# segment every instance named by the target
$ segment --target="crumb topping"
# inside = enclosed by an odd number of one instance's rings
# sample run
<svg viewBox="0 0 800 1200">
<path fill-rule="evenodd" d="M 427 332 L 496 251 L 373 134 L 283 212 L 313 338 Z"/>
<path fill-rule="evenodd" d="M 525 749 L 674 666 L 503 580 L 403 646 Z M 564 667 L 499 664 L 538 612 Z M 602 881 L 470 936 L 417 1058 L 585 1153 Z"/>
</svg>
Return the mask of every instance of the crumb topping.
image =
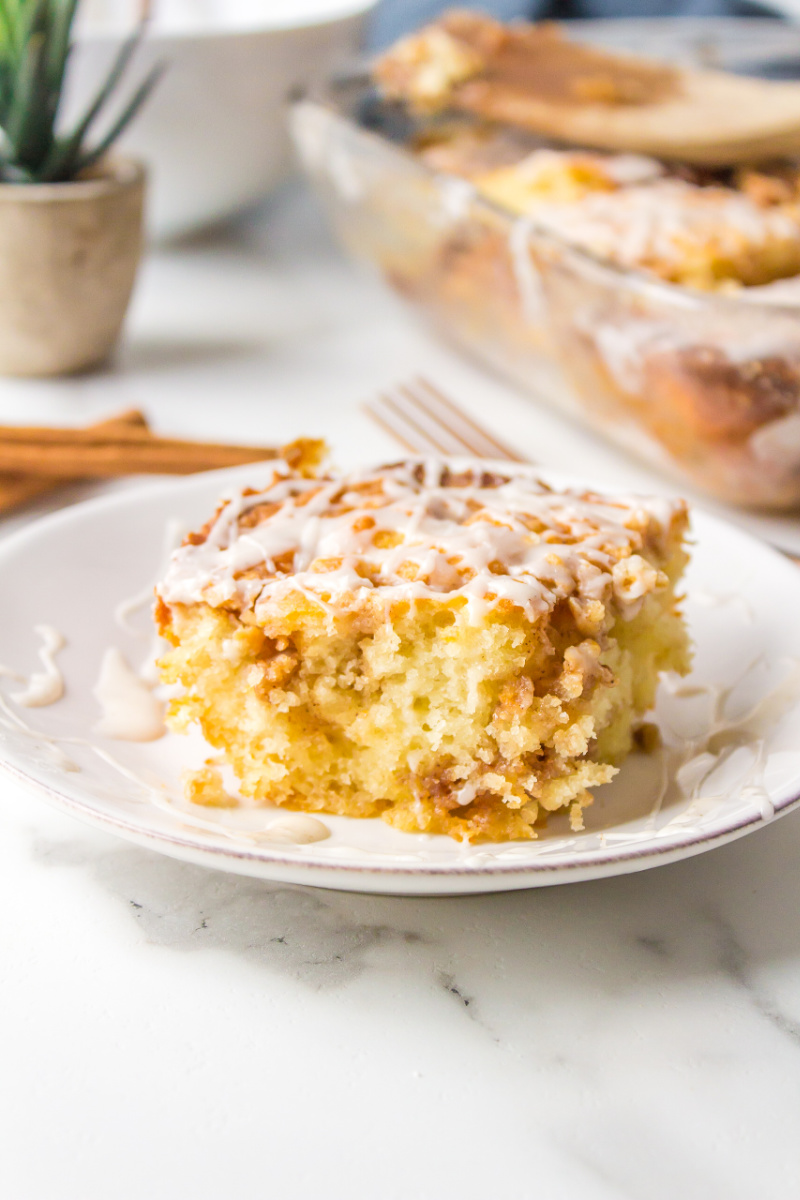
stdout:
<svg viewBox="0 0 800 1200">
<path fill-rule="evenodd" d="M 461 596 L 477 619 L 490 607 L 506 602 L 535 618 L 551 611 L 560 600 L 571 599 L 585 614 L 590 627 L 592 606 L 612 596 L 624 615 L 635 616 L 647 595 L 665 585 L 665 577 L 646 557 L 662 558 L 674 529 L 686 527 L 685 503 L 638 497 L 614 498 L 579 489 L 555 491 L 530 468 L 511 466 L 500 474 L 477 463 L 468 470 L 437 460 L 414 459 L 343 477 L 301 478 L 285 466 L 276 465 L 270 483 L 261 491 L 244 490 L 224 500 L 213 519 L 173 554 L 169 570 L 157 593 L 163 602 L 253 610 L 299 590 L 329 610 L 375 598 L 385 601 Z"/>
<path fill-rule="evenodd" d="M 771 243 L 797 244 L 800 237 L 800 213 L 796 207 L 762 206 L 743 193 L 719 186 L 699 188 L 678 179 L 658 179 L 651 183 L 584 195 L 579 203 L 543 204 L 535 208 L 537 221 L 569 241 L 626 266 L 646 266 L 667 275 L 671 264 L 683 265 L 691 254 L 739 261 L 746 252 L 766 248 Z M 753 268 L 754 278 L 742 278 L 743 283 L 761 282 L 759 272 L 766 269 L 757 261 Z"/>
</svg>

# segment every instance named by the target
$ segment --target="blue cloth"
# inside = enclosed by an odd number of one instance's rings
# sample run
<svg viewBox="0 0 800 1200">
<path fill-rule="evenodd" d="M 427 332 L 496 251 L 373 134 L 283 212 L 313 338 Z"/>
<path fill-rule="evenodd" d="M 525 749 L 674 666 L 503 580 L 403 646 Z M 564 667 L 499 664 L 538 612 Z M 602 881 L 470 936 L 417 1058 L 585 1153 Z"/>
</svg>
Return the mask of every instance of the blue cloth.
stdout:
<svg viewBox="0 0 800 1200">
<path fill-rule="evenodd" d="M 474 0 L 381 0 L 373 16 L 369 43 L 375 48 L 386 46 L 400 36 L 435 18 L 448 8 L 471 8 L 490 13 L 503 20 L 521 17 L 536 19 L 577 19 L 581 18 L 690 16 L 695 17 L 763 17 L 780 15 L 766 3 L 762 5 L 750 0 Z"/>
<path fill-rule="evenodd" d="M 488 0 L 484 3 L 463 3 L 458 0 L 448 4 L 442 0 L 381 0 L 372 19 L 371 40 L 376 47 L 388 45 L 397 38 L 433 20 L 448 8 L 472 8 L 487 12 L 503 20 L 530 16 L 531 4 L 526 0 Z"/>
</svg>

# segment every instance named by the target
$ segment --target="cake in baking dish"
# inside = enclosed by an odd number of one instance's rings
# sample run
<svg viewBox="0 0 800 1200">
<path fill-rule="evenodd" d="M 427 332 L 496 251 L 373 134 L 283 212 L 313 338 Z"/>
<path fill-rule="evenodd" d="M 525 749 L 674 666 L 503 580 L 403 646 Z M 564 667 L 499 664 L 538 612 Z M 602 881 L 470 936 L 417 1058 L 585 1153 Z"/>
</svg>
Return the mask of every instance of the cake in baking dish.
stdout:
<svg viewBox="0 0 800 1200">
<path fill-rule="evenodd" d="M 754 168 L 714 171 L 663 163 L 645 156 L 546 146 L 541 139 L 509 126 L 509 116 L 523 100 L 524 70 L 549 73 L 549 87 L 557 84 L 557 59 L 562 50 L 571 58 L 577 50 L 550 26 L 505 25 L 477 13 L 455 11 L 399 42 L 376 61 L 373 78 L 386 96 L 406 102 L 421 119 L 419 155 L 437 169 L 469 178 L 480 193 L 516 215 L 530 217 L 538 227 L 609 262 L 646 271 L 666 281 L 702 290 L 726 290 L 764 285 L 800 273 L 800 171 L 796 163 L 770 163 Z M 480 75 L 481 83 L 469 94 L 472 119 L 424 121 L 425 115 L 443 110 Z M 499 89 L 505 98 L 501 106 L 494 103 Z"/>
<path fill-rule="evenodd" d="M 645 270 L 666 281 L 703 290 L 731 290 L 762 285 L 800 272 L 800 208 L 795 194 L 788 202 L 758 202 L 744 184 L 715 182 L 701 185 L 667 172 L 658 162 L 637 156 L 592 154 L 540 149 L 514 165 L 487 172 L 475 180 L 478 190 L 517 214 L 530 216 L 538 225 L 567 242 L 620 266 Z"/>
<path fill-rule="evenodd" d="M 263 487 L 227 497 L 206 526 L 177 549 L 157 591 L 156 622 L 171 647 L 161 661 L 162 678 L 181 687 L 169 719 L 177 730 L 195 723 L 234 769 L 243 795 L 265 805 L 383 819 L 400 830 L 442 833 L 467 841 L 533 838 L 547 814 L 564 809 L 577 830 L 593 788 L 610 780 L 629 749 L 641 718 L 653 704 L 660 671 L 688 669 L 689 645 L 675 590 L 686 561 L 687 514 L 684 502 L 600 495 L 581 489 L 554 490 L 529 468 L 497 469 L 431 460 L 411 460 L 353 474 L 309 477 L 278 462 Z"/>
</svg>

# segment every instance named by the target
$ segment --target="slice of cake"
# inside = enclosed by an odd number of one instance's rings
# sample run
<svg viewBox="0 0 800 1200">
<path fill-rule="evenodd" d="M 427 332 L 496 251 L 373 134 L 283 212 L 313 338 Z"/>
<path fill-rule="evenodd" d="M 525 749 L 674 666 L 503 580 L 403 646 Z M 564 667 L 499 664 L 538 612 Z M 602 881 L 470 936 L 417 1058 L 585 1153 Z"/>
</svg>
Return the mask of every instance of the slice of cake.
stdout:
<svg viewBox="0 0 800 1200">
<path fill-rule="evenodd" d="M 183 686 L 170 711 L 173 729 L 196 723 L 233 768 L 243 795 L 266 805 L 383 819 L 401 830 L 443 833 L 465 840 L 532 838 L 548 812 L 567 809 L 576 830 L 593 787 L 609 781 L 631 747 L 639 720 L 652 707 L 660 671 L 688 669 L 688 640 L 674 591 L 685 563 L 686 506 L 682 502 L 554 490 L 524 466 L 498 470 L 431 460 L 412 460 L 346 476 L 309 478 L 278 463 L 263 490 L 241 492 L 224 500 L 208 524 L 177 550 L 157 594 L 157 623 L 172 648 L 160 662 L 164 681 Z"/>
</svg>

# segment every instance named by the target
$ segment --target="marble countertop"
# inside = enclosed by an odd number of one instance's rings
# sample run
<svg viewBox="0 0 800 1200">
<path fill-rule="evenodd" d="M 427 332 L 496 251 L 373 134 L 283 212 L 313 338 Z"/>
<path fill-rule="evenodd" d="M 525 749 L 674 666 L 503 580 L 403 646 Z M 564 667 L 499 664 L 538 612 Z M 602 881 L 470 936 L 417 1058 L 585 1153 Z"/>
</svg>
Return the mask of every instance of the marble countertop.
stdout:
<svg viewBox="0 0 800 1200">
<path fill-rule="evenodd" d="M 614 880 L 505 895 L 441 900 L 379 898 L 273 886 L 182 864 L 89 830 L 0 778 L 1 1129 L 0 1194 L 18 1200 L 201 1200 L 252 1195 L 284 1200 L 528 1200 L 782 1200 L 800 1194 L 800 870 L 800 813 L 741 841 L 678 865 Z M 433 341 L 399 302 L 339 258 L 308 199 L 290 190 L 252 220 L 205 239 L 154 253 L 144 269 L 125 348 L 113 370 L 62 382 L 0 382 L 0 421 L 77 423 L 136 404 L 166 433 L 271 442 L 321 432 L 346 459 L 392 454 L 392 445 L 359 413 L 358 402 L 381 387 L 422 370 L 540 461 L 618 484 L 653 487 L 650 473 L 548 414 Z M 0 523 L 0 536 L 36 514 L 30 511 Z M 100 490 L 73 488 L 70 500 Z"/>
</svg>

